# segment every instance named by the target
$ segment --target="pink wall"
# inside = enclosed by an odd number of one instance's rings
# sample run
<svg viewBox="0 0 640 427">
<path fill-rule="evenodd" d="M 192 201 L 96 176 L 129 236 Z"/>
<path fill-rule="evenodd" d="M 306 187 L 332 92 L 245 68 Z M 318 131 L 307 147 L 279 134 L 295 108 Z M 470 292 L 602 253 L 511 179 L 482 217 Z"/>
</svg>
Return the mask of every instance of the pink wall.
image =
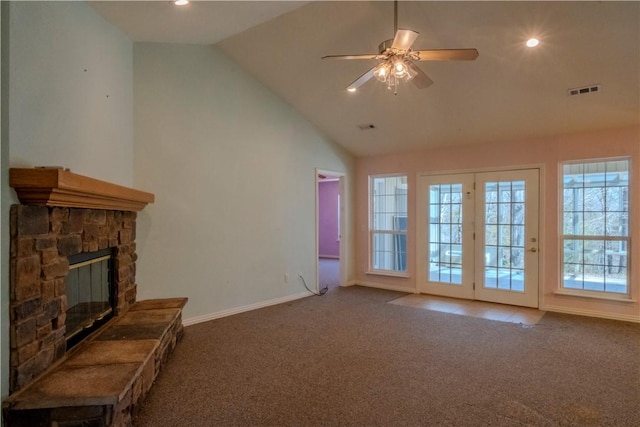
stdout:
<svg viewBox="0 0 640 427">
<path fill-rule="evenodd" d="M 339 231 L 338 224 L 339 219 L 338 214 L 339 181 L 326 181 L 318 183 L 319 213 L 319 256 L 326 257 L 339 258 L 339 244 L 338 235 Z"/>
<path fill-rule="evenodd" d="M 558 225 L 558 176 L 559 162 L 567 160 L 593 159 L 623 156 L 631 156 L 631 172 L 632 192 L 630 209 L 632 213 L 640 211 L 640 131 L 637 127 L 614 130 L 507 143 L 493 143 L 434 149 L 423 152 L 359 158 L 356 163 L 356 283 L 416 292 L 416 189 L 418 174 L 440 172 L 462 172 L 485 171 L 517 167 L 537 167 L 541 169 L 540 180 L 540 290 L 539 301 L 541 309 L 640 321 L 640 265 L 633 265 L 630 269 L 631 298 L 636 302 L 625 302 L 561 295 L 557 295 L 560 278 Z M 408 252 L 408 278 L 367 274 L 368 262 L 368 175 L 402 173 L 408 176 L 409 211 L 407 248 Z M 640 242 L 640 216 L 631 214 L 631 240 L 634 247 Z M 640 258 L 635 255 L 630 263 L 639 262 Z"/>
</svg>

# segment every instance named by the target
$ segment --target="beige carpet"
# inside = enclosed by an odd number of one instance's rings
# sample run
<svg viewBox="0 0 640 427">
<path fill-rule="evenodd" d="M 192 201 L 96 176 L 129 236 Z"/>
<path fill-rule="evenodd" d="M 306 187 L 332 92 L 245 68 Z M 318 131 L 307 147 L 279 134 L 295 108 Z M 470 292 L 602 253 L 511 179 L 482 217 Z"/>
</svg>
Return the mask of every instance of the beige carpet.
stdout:
<svg viewBox="0 0 640 427">
<path fill-rule="evenodd" d="M 187 327 L 183 341 L 178 345 L 139 412 L 136 426 L 477 426 L 640 426 L 640 325 L 635 324 L 548 313 L 535 325 L 524 325 L 388 304 L 404 294 L 358 287 L 332 289 L 323 297 L 313 297 Z"/>
</svg>

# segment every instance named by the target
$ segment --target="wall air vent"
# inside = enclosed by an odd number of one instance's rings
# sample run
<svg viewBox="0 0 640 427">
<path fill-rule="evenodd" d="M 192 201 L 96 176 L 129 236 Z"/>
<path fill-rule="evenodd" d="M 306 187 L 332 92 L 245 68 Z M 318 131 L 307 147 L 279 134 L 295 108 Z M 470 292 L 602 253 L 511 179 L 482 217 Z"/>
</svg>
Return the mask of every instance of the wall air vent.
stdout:
<svg viewBox="0 0 640 427">
<path fill-rule="evenodd" d="M 366 123 L 368 124 L 363 124 L 357 125 L 360 130 L 366 130 L 375 129 L 376 127 L 375 125 L 371 123 Z"/>
<path fill-rule="evenodd" d="M 601 85 L 590 85 L 592 86 L 588 86 L 575 88 L 568 89 L 567 93 L 568 93 L 569 96 L 579 95 L 596 92 L 600 92 L 601 90 Z"/>
</svg>

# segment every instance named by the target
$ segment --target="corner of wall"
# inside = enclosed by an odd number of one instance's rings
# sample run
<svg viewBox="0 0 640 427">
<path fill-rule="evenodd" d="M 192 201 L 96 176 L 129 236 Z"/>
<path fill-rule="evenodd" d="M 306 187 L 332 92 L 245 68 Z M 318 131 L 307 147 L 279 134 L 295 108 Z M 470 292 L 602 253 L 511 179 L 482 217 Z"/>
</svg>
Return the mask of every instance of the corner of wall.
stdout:
<svg viewBox="0 0 640 427">
<path fill-rule="evenodd" d="M 8 246 L 9 238 L 8 215 L 10 202 L 9 197 L 10 193 L 7 180 L 8 172 L 8 158 L 9 154 L 8 139 L 8 113 L 7 109 L 8 99 L 7 93 L 8 73 L 8 33 L 9 2 L 2 2 L 0 6 L 0 53 L 1 57 L 0 78 L 0 91 L 1 95 L 0 112 L 0 185 L 1 189 L 0 208 L 0 332 L 0 370 L 1 374 L 0 397 L 3 401 L 8 394 L 9 386 L 9 270 L 9 251 Z M 2 416 L 0 413 L 0 424 Z"/>
</svg>

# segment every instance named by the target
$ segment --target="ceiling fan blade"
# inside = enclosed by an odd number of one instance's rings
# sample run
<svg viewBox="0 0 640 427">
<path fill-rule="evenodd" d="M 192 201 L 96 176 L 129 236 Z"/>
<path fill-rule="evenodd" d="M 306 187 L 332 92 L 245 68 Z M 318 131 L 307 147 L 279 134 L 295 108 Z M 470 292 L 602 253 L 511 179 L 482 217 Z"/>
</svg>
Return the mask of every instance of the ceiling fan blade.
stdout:
<svg viewBox="0 0 640 427">
<path fill-rule="evenodd" d="M 405 50 L 409 50 L 411 46 L 418 36 L 420 34 L 414 31 L 403 29 L 399 29 L 396 33 L 394 39 L 392 43 L 392 49 Z"/>
<path fill-rule="evenodd" d="M 428 87 L 432 85 L 433 81 L 416 65 L 409 61 L 406 62 L 406 63 L 410 70 L 410 74 L 414 74 L 410 81 L 419 89 L 423 89 Z"/>
<path fill-rule="evenodd" d="M 411 51 L 411 55 L 417 60 L 424 61 L 436 61 L 459 60 L 475 60 L 479 54 L 476 49 L 432 49 L 430 50 L 423 50 Z"/>
<path fill-rule="evenodd" d="M 374 76 L 374 70 L 376 69 L 377 65 L 376 65 L 363 74 L 350 84 L 347 88 L 348 91 L 354 91 L 359 87 L 365 83 Z"/>
<path fill-rule="evenodd" d="M 330 55 L 324 56 L 320 59 L 339 59 L 343 60 L 360 59 L 381 59 L 386 58 L 382 55 L 378 54 L 358 54 L 356 55 Z"/>
</svg>

